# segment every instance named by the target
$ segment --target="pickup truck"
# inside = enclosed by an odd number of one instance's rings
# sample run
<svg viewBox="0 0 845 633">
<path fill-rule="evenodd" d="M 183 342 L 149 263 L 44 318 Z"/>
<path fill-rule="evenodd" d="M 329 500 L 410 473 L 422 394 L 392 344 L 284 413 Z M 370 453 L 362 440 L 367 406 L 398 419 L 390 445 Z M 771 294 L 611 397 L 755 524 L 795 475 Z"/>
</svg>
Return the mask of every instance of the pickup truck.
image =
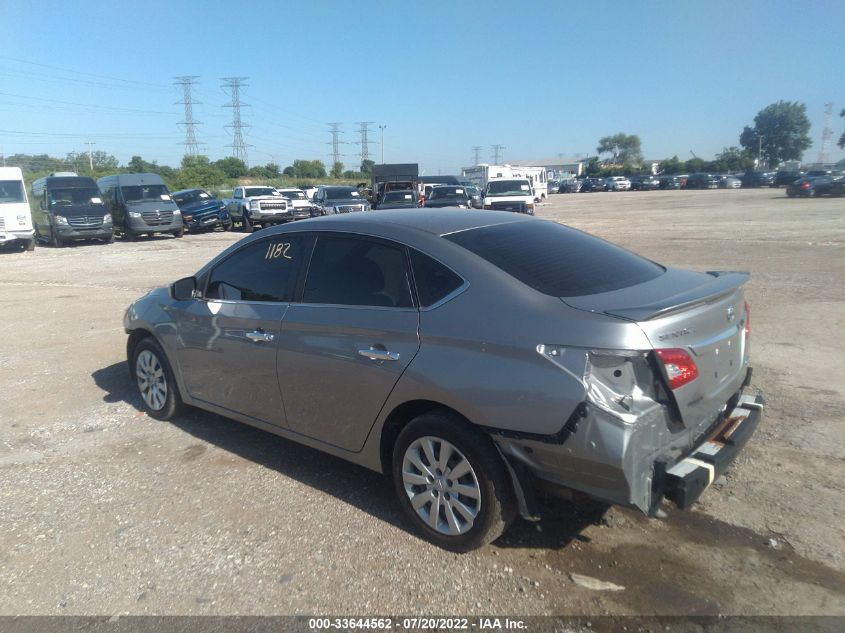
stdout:
<svg viewBox="0 0 845 633">
<path fill-rule="evenodd" d="M 223 201 L 232 220 L 233 224 L 240 224 L 242 231 L 252 233 L 256 224 L 265 227 L 294 220 L 293 205 L 272 186 L 241 186 L 235 187 L 232 198 Z"/>
</svg>

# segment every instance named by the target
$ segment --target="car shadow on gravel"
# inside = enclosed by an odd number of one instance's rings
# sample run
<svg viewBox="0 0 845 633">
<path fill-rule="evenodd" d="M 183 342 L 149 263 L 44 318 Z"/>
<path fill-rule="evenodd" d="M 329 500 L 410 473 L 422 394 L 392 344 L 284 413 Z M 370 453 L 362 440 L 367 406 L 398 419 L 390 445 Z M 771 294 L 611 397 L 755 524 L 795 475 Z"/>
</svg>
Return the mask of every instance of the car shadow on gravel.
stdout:
<svg viewBox="0 0 845 633">
<path fill-rule="evenodd" d="M 170 424 L 197 438 L 249 461 L 274 470 L 285 476 L 335 497 L 379 519 L 408 532 L 414 532 L 398 508 L 390 480 L 384 476 L 336 457 L 250 426 L 209 412 L 191 408 L 177 419 L 161 424 Z M 588 499 L 568 501 L 541 494 L 537 500 L 543 518 L 539 524 L 518 519 L 504 536 L 495 542 L 494 547 L 555 549 L 564 547 L 574 540 L 586 542 L 590 539 L 580 533 L 589 525 L 601 523 L 608 506 Z M 125 402 L 138 411 L 143 412 L 141 400 L 129 377 L 128 364 L 124 361 L 93 372 L 92 377 L 96 385 L 103 390 L 103 401 L 110 404 Z"/>
</svg>

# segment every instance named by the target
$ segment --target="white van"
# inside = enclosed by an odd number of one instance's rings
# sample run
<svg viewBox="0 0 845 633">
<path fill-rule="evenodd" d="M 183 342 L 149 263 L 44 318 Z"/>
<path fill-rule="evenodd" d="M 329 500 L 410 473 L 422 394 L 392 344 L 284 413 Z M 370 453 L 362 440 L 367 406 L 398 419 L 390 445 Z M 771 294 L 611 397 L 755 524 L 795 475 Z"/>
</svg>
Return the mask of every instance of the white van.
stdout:
<svg viewBox="0 0 845 633">
<path fill-rule="evenodd" d="M 0 167 L 0 247 L 7 245 L 18 246 L 30 251 L 34 250 L 35 246 L 34 233 L 30 209 L 26 194 L 26 190 L 21 169 L 17 167 Z"/>
</svg>

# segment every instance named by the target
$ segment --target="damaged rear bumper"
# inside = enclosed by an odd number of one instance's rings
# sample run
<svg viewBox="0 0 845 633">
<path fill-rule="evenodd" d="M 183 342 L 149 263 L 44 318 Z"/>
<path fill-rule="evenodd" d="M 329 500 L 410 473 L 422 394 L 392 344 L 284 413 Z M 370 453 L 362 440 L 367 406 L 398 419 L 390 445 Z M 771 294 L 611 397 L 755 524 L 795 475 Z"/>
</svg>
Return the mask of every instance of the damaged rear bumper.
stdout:
<svg viewBox="0 0 845 633">
<path fill-rule="evenodd" d="M 674 502 L 681 509 L 686 509 L 693 504 L 713 481 L 726 470 L 746 444 L 762 418 L 763 400 L 761 396 L 742 395 L 735 407 L 716 431 L 687 457 L 679 461 L 660 476 L 660 468 L 656 467 L 655 488 L 655 498 L 665 497 Z"/>
</svg>

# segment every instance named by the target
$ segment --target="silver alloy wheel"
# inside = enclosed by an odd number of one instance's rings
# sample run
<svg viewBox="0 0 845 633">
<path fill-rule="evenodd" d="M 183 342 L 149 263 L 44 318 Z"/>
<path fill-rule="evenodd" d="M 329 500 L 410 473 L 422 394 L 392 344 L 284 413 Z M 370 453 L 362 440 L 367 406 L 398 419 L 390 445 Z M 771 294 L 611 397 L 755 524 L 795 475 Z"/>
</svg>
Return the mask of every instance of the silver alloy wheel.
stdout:
<svg viewBox="0 0 845 633">
<path fill-rule="evenodd" d="M 427 436 L 414 440 L 405 451 L 402 467 L 403 486 L 413 508 L 425 524 L 441 534 L 452 536 L 464 534 L 472 528 L 481 508 L 481 489 L 476 474 L 467 458 L 451 443 L 439 437 Z"/>
<path fill-rule="evenodd" d="M 164 407 L 167 397 L 167 385 L 163 367 L 156 355 L 150 351 L 145 349 L 137 356 L 135 372 L 139 390 L 144 401 L 153 411 L 159 411 Z"/>
</svg>

